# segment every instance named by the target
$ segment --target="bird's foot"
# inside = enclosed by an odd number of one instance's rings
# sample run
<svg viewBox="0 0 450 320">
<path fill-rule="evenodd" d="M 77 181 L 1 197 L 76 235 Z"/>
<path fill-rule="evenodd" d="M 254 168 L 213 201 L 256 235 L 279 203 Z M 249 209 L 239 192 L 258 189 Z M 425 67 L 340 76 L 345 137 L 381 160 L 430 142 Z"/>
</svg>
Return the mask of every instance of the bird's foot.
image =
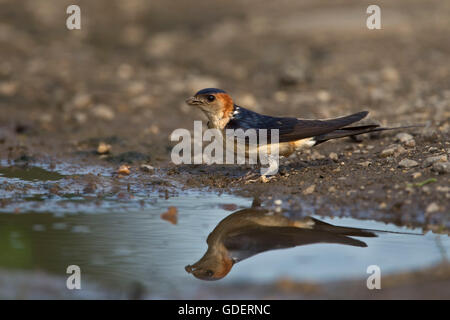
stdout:
<svg viewBox="0 0 450 320">
<path fill-rule="evenodd" d="M 275 178 L 275 176 L 272 176 L 268 177 L 265 175 L 261 175 L 259 178 L 255 179 L 250 179 L 245 181 L 245 184 L 255 183 L 258 182 L 267 183 L 271 181 L 271 180 Z"/>
</svg>

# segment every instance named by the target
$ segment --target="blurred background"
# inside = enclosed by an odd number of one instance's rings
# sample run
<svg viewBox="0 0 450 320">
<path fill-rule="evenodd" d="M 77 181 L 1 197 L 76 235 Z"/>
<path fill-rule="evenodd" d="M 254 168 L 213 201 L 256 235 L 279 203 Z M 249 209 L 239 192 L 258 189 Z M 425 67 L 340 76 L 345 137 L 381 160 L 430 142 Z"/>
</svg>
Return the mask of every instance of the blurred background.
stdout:
<svg viewBox="0 0 450 320">
<path fill-rule="evenodd" d="M 330 117 L 369 108 L 372 118 L 392 124 L 444 119 L 449 117 L 450 49 L 448 38 L 450 27 L 450 3 L 446 1 L 391 1 L 313 0 L 307 1 L 215 0 L 174 1 L 116 0 L 79 1 L 43 0 L 16 1 L 0 0 L 0 122 L 3 137 L 13 130 L 28 133 L 31 146 L 36 144 L 45 152 L 63 153 L 80 141 L 94 137 L 119 136 L 124 149 L 132 149 L 148 153 L 149 147 L 162 159 L 168 159 L 169 135 L 176 127 L 192 128 L 192 120 L 203 118 L 199 111 L 184 105 L 184 99 L 203 87 L 218 87 L 227 90 L 238 104 L 260 112 L 301 117 Z M 81 7 L 81 30 L 67 30 L 66 25 L 66 7 L 75 3 Z M 367 6 L 377 3 L 381 9 L 381 30 L 370 30 L 366 28 Z"/>
</svg>

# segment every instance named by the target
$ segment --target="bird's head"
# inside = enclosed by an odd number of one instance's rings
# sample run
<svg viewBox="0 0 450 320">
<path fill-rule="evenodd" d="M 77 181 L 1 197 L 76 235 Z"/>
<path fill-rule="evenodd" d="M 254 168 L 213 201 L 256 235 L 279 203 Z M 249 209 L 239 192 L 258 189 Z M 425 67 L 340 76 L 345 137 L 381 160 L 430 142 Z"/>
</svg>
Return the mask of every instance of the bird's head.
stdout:
<svg viewBox="0 0 450 320">
<path fill-rule="evenodd" d="M 219 122 L 228 119 L 231 115 L 233 111 L 234 105 L 233 99 L 224 90 L 213 88 L 207 88 L 199 91 L 192 97 L 188 98 L 185 102 L 189 105 L 199 107 L 206 115 L 215 125 L 220 126 Z"/>
<path fill-rule="evenodd" d="M 230 258 L 226 252 L 222 252 L 208 249 L 204 256 L 197 262 L 195 264 L 186 266 L 185 269 L 188 273 L 192 273 L 196 278 L 203 280 L 218 280 L 226 276 L 229 272 L 234 264 L 234 260 Z"/>
</svg>

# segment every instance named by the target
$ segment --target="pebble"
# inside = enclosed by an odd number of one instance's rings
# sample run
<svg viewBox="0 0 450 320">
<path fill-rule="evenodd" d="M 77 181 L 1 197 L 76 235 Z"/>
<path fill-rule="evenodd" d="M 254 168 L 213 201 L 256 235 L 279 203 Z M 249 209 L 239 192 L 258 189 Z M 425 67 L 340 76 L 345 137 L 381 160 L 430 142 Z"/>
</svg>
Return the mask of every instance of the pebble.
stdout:
<svg viewBox="0 0 450 320">
<path fill-rule="evenodd" d="M 382 151 L 380 155 L 382 157 L 386 157 L 393 156 L 397 157 L 397 156 L 406 152 L 406 148 L 405 150 L 402 146 L 396 145 L 392 145 Z"/>
<path fill-rule="evenodd" d="M 154 167 L 150 165 L 144 164 L 143 163 L 140 167 L 141 170 L 145 172 L 150 172 L 154 171 Z"/>
<path fill-rule="evenodd" d="M 315 190 L 315 185 L 313 185 L 315 184 L 311 185 L 303 191 L 303 194 L 306 195 L 312 194 Z"/>
<path fill-rule="evenodd" d="M 129 175 L 130 173 L 130 167 L 126 165 L 121 165 L 118 170 L 117 172 L 118 174 Z"/>
<path fill-rule="evenodd" d="M 72 102 L 75 107 L 76 108 L 80 109 L 88 107 L 91 104 L 92 100 L 90 95 L 85 93 L 79 93 L 74 97 Z"/>
<path fill-rule="evenodd" d="M 97 149 L 97 153 L 100 154 L 106 154 L 110 152 L 112 147 L 110 147 L 112 146 L 103 142 L 100 142 Z"/>
<path fill-rule="evenodd" d="M 87 120 L 87 115 L 84 113 L 80 112 L 76 112 L 74 115 L 74 120 L 79 124 L 84 124 Z"/>
<path fill-rule="evenodd" d="M 16 93 L 18 89 L 18 85 L 14 82 L 1 82 L 0 85 L 0 95 L 7 96 L 7 97 L 14 96 Z"/>
<path fill-rule="evenodd" d="M 450 173 L 450 162 L 437 162 L 433 164 L 432 170 L 441 174 L 443 174 Z"/>
<path fill-rule="evenodd" d="M 438 186 L 437 188 L 436 186 L 436 191 L 441 192 L 450 192 L 450 187 L 444 186 Z"/>
<path fill-rule="evenodd" d="M 424 161 L 422 165 L 425 168 L 430 166 L 434 164 L 434 163 L 441 162 L 447 162 L 447 155 L 441 155 L 437 156 L 427 157 Z"/>
<path fill-rule="evenodd" d="M 407 147 L 412 148 L 416 146 L 416 143 L 414 139 L 412 139 L 407 141 L 403 144 Z"/>
<path fill-rule="evenodd" d="M 310 157 L 311 160 L 317 160 L 324 159 L 325 157 L 325 156 L 321 154 L 317 151 L 314 151 Z"/>
<path fill-rule="evenodd" d="M 144 82 L 138 81 L 133 81 L 135 82 L 131 82 L 126 89 L 127 93 L 131 96 L 135 96 L 144 93 L 146 90 L 146 86 Z"/>
<path fill-rule="evenodd" d="M 282 200 L 278 199 L 274 201 L 274 204 L 278 206 L 280 206 L 282 204 Z"/>
<path fill-rule="evenodd" d="M 416 179 L 422 176 L 422 173 L 420 172 L 416 172 L 412 174 L 412 178 L 415 179 Z"/>
<path fill-rule="evenodd" d="M 401 160 L 398 164 L 399 167 L 402 168 L 410 168 L 418 166 L 418 162 L 415 161 L 410 159 L 404 158 L 406 159 Z"/>
<path fill-rule="evenodd" d="M 332 160 L 337 162 L 338 161 L 338 157 L 337 153 L 333 152 L 332 151 L 329 155 L 329 158 Z"/>
<path fill-rule="evenodd" d="M 428 152 L 433 153 L 437 152 L 440 150 L 436 147 L 430 147 L 428 150 Z"/>
<path fill-rule="evenodd" d="M 395 138 L 397 139 L 395 140 L 402 142 L 400 143 L 404 143 L 408 141 L 413 140 L 413 136 L 407 133 L 401 132 L 403 133 L 398 133 Z"/>
<path fill-rule="evenodd" d="M 370 161 L 363 161 L 365 162 L 357 163 L 360 165 L 364 167 L 367 167 L 372 164 Z"/>
<path fill-rule="evenodd" d="M 114 111 L 109 107 L 105 105 L 98 105 L 94 108 L 93 108 L 92 112 L 95 117 L 105 120 L 110 120 L 114 119 L 115 115 Z"/>
<path fill-rule="evenodd" d="M 434 202 L 433 202 L 429 204 L 426 209 L 426 213 L 428 214 L 433 213 L 439 211 L 439 206 Z"/>
<path fill-rule="evenodd" d="M 333 193 L 337 191 L 337 190 L 334 186 L 330 186 L 332 187 L 329 187 L 328 191 L 331 193 Z"/>
</svg>

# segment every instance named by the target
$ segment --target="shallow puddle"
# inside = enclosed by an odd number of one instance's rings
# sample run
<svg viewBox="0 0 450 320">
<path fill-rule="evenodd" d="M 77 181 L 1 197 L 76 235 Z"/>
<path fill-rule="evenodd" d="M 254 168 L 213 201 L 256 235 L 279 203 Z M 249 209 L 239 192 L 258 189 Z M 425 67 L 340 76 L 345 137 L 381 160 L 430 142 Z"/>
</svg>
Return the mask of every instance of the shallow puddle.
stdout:
<svg viewBox="0 0 450 320">
<path fill-rule="evenodd" d="M 373 221 L 344 218 L 327 218 L 312 216 L 320 221 L 290 213 L 279 213 L 251 207 L 252 199 L 205 192 L 179 191 L 177 195 L 163 197 L 157 192 L 129 189 L 129 196 L 119 196 L 121 191 L 106 193 L 99 202 L 99 196 L 86 197 L 77 191 L 80 187 L 71 181 L 68 172 L 54 172 L 50 175 L 34 169 L 33 174 L 17 173 L 13 175 L 3 167 L 0 178 L 0 195 L 7 200 L 0 209 L 0 268 L 16 270 L 42 270 L 61 277 L 67 277 L 66 270 L 69 265 L 78 265 L 81 269 L 82 281 L 123 288 L 139 285 L 154 297 L 171 297 L 207 286 L 211 289 L 222 284 L 270 283 L 281 278 L 303 281 L 323 282 L 356 278 L 367 278 L 367 266 L 378 265 L 383 275 L 426 267 L 442 261 L 448 254 L 450 246 L 449 236 L 430 233 L 422 235 L 419 229 L 413 230 Z M 64 192 L 53 195 L 41 191 L 50 178 L 57 179 Z M 175 225 L 160 218 L 170 206 L 177 207 L 178 217 Z M 28 186 L 22 195 L 12 188 L 7 189 L 9 184 Z M 209 249 L 205 239 L 212 233 L 209 253 L 200 264 L 195 265 Z M 197 279 L 220 279 L 214 282 Z M 366 229 L 382 230 L 391 232 L 370 231 Z M 228 256 L 233 262 L 226 260 L 222 256 Z"/>
</svg>

